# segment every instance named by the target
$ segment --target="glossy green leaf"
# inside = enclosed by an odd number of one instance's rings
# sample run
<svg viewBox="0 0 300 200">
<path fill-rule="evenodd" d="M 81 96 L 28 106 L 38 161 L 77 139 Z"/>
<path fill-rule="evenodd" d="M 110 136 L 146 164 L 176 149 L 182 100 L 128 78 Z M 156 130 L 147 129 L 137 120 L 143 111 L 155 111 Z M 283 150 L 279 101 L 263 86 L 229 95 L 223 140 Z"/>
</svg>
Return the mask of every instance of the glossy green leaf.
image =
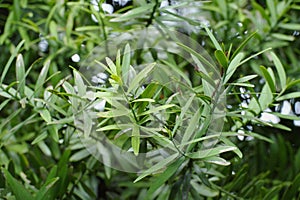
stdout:
<svg viewBox="0 0 300 200">
<path fill-rule="evenodd" d="M 272 92 L 273 93 L 277 92 L 276 91 L 276 90 L 275 82 L 272 77 L 268 71 L 264 66 L 260 66 L 260 69 L 266 81 Z"/>
<path fill-rule="evenodd" d="M 226 71 L 228 67 L 228 60 L 226 56 L 222 50 L 216 50 L 214 54 L 215 54 L 215 56 L 217 59 L 219 63 L 225 70 Z"/>
</svg>

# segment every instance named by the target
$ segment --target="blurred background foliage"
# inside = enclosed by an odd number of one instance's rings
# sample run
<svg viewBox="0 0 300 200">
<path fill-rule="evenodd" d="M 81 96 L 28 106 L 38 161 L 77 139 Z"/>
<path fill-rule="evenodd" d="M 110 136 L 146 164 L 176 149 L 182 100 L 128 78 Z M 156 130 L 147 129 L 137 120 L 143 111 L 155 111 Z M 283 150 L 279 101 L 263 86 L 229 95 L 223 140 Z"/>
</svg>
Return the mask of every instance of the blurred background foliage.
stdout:
<svg viewBox="0 0 300 200">
<path fill-rule="evenodd" d="M 256 112 L 254 116 L 263 121 L 273 122 L 272 126 L 261 123 L 244 122 L 241 115 L 233 115 L 246 110 L 250 98 L 260 92 L 268 81 L 261 66 L 274 68 L 275 58 L 269 53 L 260 54 L 242 65 L 233 75 L 231 82 L 250 74 L 260 76 L 239 87 L 231 88 L 227 101 L 228 116 L 224 128 L 224 132 L 234 132 L 238 137 L 229 138 L 243 152 L 243 159 L 230 152 L 221 155 L 232 164 L 228 166 L 193 166 L 193 172 L 185 171 L 178 171 L 161 187 L 152 194 L 153 198 L 164 199 L 298 199 L 300 195 L 300 181 L 299 114 L 299 71 L 300 0 L 261 0 L 169 1 L 153 0 L 117 1 L 106 1 L 24 0 L 0 0 L 0 137 L 0 162 L 2 169 L 0 177 L 0 199 L 146 199 L 148 189 L 156 180 L 156 176 L 134 183 L 137 174 L 130 174 L 108 169 L 85 150 L 76 134 L 76 128 L 73 123 L 73 109 L 69 102 L 74 82 L 74 69 L 79 69 L 78 57 L 82 60 L 96 47 L 108 39 L 117 40 L 125 31 L 131 37 L 135 37 L 135 30 L 152 26 L 167 33 L 169 29 L 174 29 L 198 41 L 213 58 L 217 46 L 203 27 L 208 27 L 217 40 L 226 56 L 236 50 L 251 34 L 256 33 L 242 50 L 247 58 L 270 47 L 275 52 L 287 75 L 289 96 L 275 96 L 267 111 Z M 198 86 L 201 82 L 189 65 L 179 59 L 174 61 L 189 78 L 193 86 Z M 139 55 L 133 55 L 133 62 L 139 62 Z M 276 86 L 276 93 L 280 93 L 283 88 Z M 265 119 L 267 112 L 274 112 Z M 280 73 L 274 76 L 280 79 Z M 188 180 L 195 180 L 191 185 Z"/>
</svg>

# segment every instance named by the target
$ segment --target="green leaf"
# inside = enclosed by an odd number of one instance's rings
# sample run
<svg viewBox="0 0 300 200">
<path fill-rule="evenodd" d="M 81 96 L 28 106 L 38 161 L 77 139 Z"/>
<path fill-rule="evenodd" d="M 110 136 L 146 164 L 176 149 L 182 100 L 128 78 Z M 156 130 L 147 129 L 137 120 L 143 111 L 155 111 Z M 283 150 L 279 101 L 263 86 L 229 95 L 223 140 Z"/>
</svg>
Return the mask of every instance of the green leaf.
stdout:
<svg viewBox="0 0 300 200">
<path fill-rule="evenodd" d="M 300 96 L 300 92 L 293 92 L 288 94 L 287 94 L 276 98 L 277 101 L 290 100 L 288 99 L 299 98 Z"/>
<path fill-rule="evenodd" d="M 32 195 L 26 190 L 24 186 L 11 175 L 8 170 L 4 169 L 3 168 L 3 172 L 5 176 L 7 182 L 16 198 L 16 200 L 30 200 L 34 199 Z"/>
<path fill-rule="evenodd" d="M 18 87 L 18 91 L 20 92 L 21 96 L 24 96 L 25 88 L 25 67 L 23 58 L 22 54 L 20 54 L 17 56 L 16 65 L 16 78 L 19 84 Z"/>
<path fill-rule="evenodd" d="M 152 108 L 147 111 L 144 112 L 137 115 L 140 116 L 147 115 L 158 112 L 158 111 L 165 110 L 172 107 L 177 106 L 174 104 L 166 104 L 168 105 L 164 105 Z"/>
<path fill-rule="evenodd" d="M 286 86 L 286 75 L 285 70 L 279 59 L 274 52 L 270 52 L 271 55 L 277 71 L 278 73 L 278 74 L 280 81 L 281 89 L 284 89 Z"/>
<path fill-rule="evenodd" d="M 214 156 L 211 157 L 205 158 L 204 157 L 203 161 L 209 163 L 215 164 L 218 165 L 227 166 L 231 164 L 230 162 L 220 157 Z"/>
<path fill-rule="evenodd" d="M 90 152 L 86 149 L 85 148 L 75 153 L 70 157 L 70 161 L 72 162 L 76 162 L 81 160 L 89 156 L 90 154 Z"/>
<path fill-rule="evenodd" d="M 259 75 L 248 75 L 244 77 L 242 77 L 236 80 L 236 83 L 242 83 L 247 82 L 257 77 Z"/>
<path fill-rule="evenodd" d="M 272 77 L 269 73 L 267 69 L 263 66 L 260 66 L 260 69 L 266 81 L 272 92 L 273 93 L 277 92 L 276 91 L 275 81 L 274 81 Z"/>
<path fill-rule="evenodd" d="M 75 82 L 75 86 L 77 86 L 78 94 L 80 96 L 84 96 L 86 93 L 86 87 L 87 89 L 86 85 L 85 85 L 80 73 L 76 70 L 73 70 Z"/>
<path fill-rule="evenodd" d="M 278 26 L 278 27 L 289 30 L 295 31 L 296 30 L 300 30 L 300 24 L 298 23 L 280 23 Z"/>
<path fill-rule="evenodd" d="M 130 46 L 128 43 L 125 47 L 122 61 L 122 79 L 125 84 L 127 84 L 129 82 L 128 77 L 130 69 L 130 55 L 131 51 Z"/>
<path fill-rule="evenodd" d="M 33 145 L 43 140 L 48 136 L 47 132 L 44 132 L 41 134 L 32 141 L 31 144 Z"/>
<path fill-rule="evenodd" d="M 36 196 L 35 200 L 52 200 L 54 196 L 55 198 L 56 193 L 55 190 L 50 190 L 56 185 L 57 181 L 58 183 L 59 177 L 55 177 L 57 178 L 54 178 L 46 182 L 40 189 L 36 195 Z"/>
<path fill-rule="evenodd" d="M 287 35 L 279 33 L 274 33 L 270 35 L 273 37 L 273 38 L 285 41 L 290 41 L 290 42 L 295 40 L 295 37 L 290 35 Z"/>
<path fill-rule="evenodd" d="M 240 54 L 240 52 L 250 40 L 251 39 L 257 34 L 257 31 L 254 32 L 245 39 L 234 52 L 231 57 L 232 60 L 239 52 Z"/>
<path fill-rule="evenodd" d="M 47 109 L 43 109 L 39 111 L 40 116 L 48 123 L 50 123 L 52 120 L 52 118 L 50 113 Z"/>
<path fill-rule="evenodd" d="M 228 67 L 228 60 L 226 56 L 222 50 L 216 50 L 214 54 L 215 54 L 215 56 L 217 59 L 219 63 L 225 70 L 226 71 Z"/>
<path fill-rule="evenodd" d="M 127 93 L 129 93 L 133 90 L 139 87 L 140 87 L 140 83 L 144 78 L 148 77 L 150 72 L 152 71 L 156 64 L 157 63 L 152 63 L 147 66 L 140 72 L 136 75 L 130 83 L 128 88 Z"/>
<path fill-rule="evenodd" d="M 131 144 L 135 155 L 137 156 L 139 154 L 140 144 L 140 130 L 138 125 L 136 124 L 134 124 L 133 127 L 132 131 Z"/>
<path fill-rule="evenodd" d="M 166 170 L 157 177 L 153 177 L 155 178 L 153 179 L 149 189 L 147 193 L 147 197 L 148 195 L 149 197 L 160 187 L 174 175 L 178 169 L 182 164 L 185 160 L 185 158 L 184 157 L 180 157 L 174 162 L 168 166 Z"/>
<path fill-rule="evenodd" d="M 216 49 L 222 51 L 222 49 L 220 45 L 212 33 L 209 29 L 208 27 L 204 27 L 207 33 L 214 45 Z"/>
<path fill-rule="evenodd" d="M 163 168 L 167 167 L 168 164 L 175 160 L 178 155 L 178 153 L 176 153 L 160 161 L 148 169 L 143 172 L 135 181 L 134 179 L 134 183 L 135 183 L 141 180 L 147 176 Z"/>
<path fill-rule="evenodd" d="M 138 18 L 142 16 L 147 16 L 147 13 L 150 13 L 152 10 L 155 4 L 153 3 L 149 4 L 147 4 L 140 7 L 134 8 L 122 15 L 118 17 L 114 18 L 109 21 L 114 22 L 119 22 L 130 21 L 130 20 Z"/>
<path fill-rule="evenodd" d="M 230 63 L 228 68 L 226 72 L 226 74 L 224 80 L 224 84 L 226 84 L 235 72 L 238 67 L 240 66 L 241 62 L 242 58 L 243 60 L 244 54 L 242 53 L 238 53 L 233 59 Z"/>
<path fill-rule="evenodd" d="M 279 195 L 278 194 L 282 188 L 283 186 L 284 185 L 281 185 L 274 187 L 270 190 L 269 191 L 264 197 L 263 200 L 272 200 L 277 199 L 275 198 Z"/>
<path fill-rule="evenodd" d="M 189 124 L 186 129 L 184 133 L 183 137 L 181 141 L 181 143 L 185 143 L 192 139 L 195 134 L 195 129 L 196 131 L 199 127 L 199 121 L 201 116 L 200 109 L 201 111 L 201 106 L 194 114 L 192 118 L 190 119 L 189 120 Z"/>
<path fill-rule="evenodd" d="M 286 189 L 283 195 L 282 199 L 293 199 L 295 197 L 299 190 L 300 186 L 300 172 L 294 179 L 290 186 Z"/>
<path fill-rule="evenodd" d="M 216 156 L 222 153 L 230 151 L 233 151 L 237 149 L 237 147 L 233 146 L 227 146 L 223 145 L 225 146 L 220 146 L 208 149 L 197 151 L 198 152 L 189 153 L 188 156 L 193 159 L 202 159 L 214 156 Z"/>
</svg>

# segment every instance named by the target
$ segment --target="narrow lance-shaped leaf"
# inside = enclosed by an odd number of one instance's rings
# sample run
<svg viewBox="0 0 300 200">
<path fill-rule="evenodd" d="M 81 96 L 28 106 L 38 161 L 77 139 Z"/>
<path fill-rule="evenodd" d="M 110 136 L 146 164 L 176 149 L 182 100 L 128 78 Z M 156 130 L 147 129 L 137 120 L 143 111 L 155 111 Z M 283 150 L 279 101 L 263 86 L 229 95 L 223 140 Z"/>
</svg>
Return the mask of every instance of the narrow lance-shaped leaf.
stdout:
<svg viewBox="0 0 300 200">
<path fill-rule="evenodd" d="M 217 59 L 219 63 L 225 70 L 226 71 L 228 67 L 228 60 L 226 56 L 222 50 L 216 50 L 214 54 L 215 54 L 215 56 Z"/>
<path fill-rule="evenodd" d="M 131 144 L 135 155 L 137 156 L 139 152 L 140 146 L 140 130 L 138 125 L 136 124 L 134 124 L 133 127 L 132 131 Z"/>
<path fill-rule="evenodd" d="M 113 22 L 121 22 L 130 20 L 135 19 L 138 17 L 145 16 L 145 14 L 151 12 L 155 4 L 154 3 L 148 4 L 132 9 L 124 14 L 118 17 L 114 18 L 109 21 Z"/>
<path fill-rule="evenodd" d="M 18 87 L 18 89 L 21 95 L 24 96 L 25 86 L 25 67 L 23 58 L 22 54 L 20 54 L 17 56 L 16 65 L 16 77 L 19 84 Z"/>
<path fill-rule="evenodd" d="M 51 61 L 52 60 L 47 60 L 44 64 L 44 65 L 40 73 L 36 83 L 35 86 L 34 90 L 37 97 L 39 95 L 42 89 L 42 87 L 45 82 L 49 69 Z"/>
<path fill-rule="evenodd" d="M 274 52 L 270 52 L 271 55 L 275 66 L 278 73 L 279 78 L 281 87 L 281 89 L 284 89 L 286 85 L 286 75 L 285 70 L 279 59 Z"/>
<path fill-rule="evenodd" d="M 27 191 L 23 185 L 19 182 L 5 169 L 3 169 L 4 174 L 7 182 L 12 190 L 12 191 L 16 198 L 16 200 L 32 200 L 33 198 L 33 196 Z"/>
<path fill-rule="evenodd" d="M 216 49 L 222 51 L 222 49 L 220 45 L 216 39 L 213 34 L 209 29 L 208 27 L 205 27 L 205 29 L 208 35 L 212 41 Z"/>
<path fill-rule="evenodd" d="M 122 61 L 122 77 L 124 84 L 127 84 L 128 82 L 128 78 L 130 67 L 130 50 L 131 52 L 130 46 L 128 43 L 125 47 L 125 48 Z"/>
<path fill-rule="evenodd" d="M 142 71 L 138 73 L 130 83 L 127 91 L 129 93 L 134 89 L 138 87 L 139 87 L 141 81 L 148 76 L 151 71 L 152 71 L 156 64 L 157 63 L 152 63 L 145 67 Z"/>
<path fill-rule="evenodd" d="M 160 161 L 156 164 L 154 165 L 150 168 L 144 171 L 134 182 L 135 183 L 139 181 L 149 175 L 165 167 L 170 163 L 175 160 L 175 159 L 178 155 L 178 153 L 176 153 Z"/>
<path fill-rule="evenodd" d="M 277 92 L 276 91 L 275 83 L 273 79 L 268 71 L 264 66 L 260 66 L 260 69 L 266 81 L 272 92 L 273 93 Z"/>
</svg>

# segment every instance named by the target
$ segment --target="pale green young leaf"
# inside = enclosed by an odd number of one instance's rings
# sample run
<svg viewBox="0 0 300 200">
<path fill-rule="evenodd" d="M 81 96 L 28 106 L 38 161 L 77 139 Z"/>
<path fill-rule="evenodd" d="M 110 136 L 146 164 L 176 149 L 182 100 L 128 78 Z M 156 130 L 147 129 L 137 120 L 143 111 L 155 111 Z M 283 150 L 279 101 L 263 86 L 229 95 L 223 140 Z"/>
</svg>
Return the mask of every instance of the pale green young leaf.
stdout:
<svg viewBox="0 0 300 200">
<path fill-rule="evenodd" d="M 156 64 L 157 63 L 152 63 L 147 66 L 140 72 L 136 75 L 130 83 L 128 88 L 127 93 L 129 93 L 133 90 L 139 87 L 140 86 L 140 82 L 144 79 L 149 76 L 150 72 L 152 71 Z"/>
<path fill-rule="evenodd" d="M 144 16 L 151 12 L 155 4 L 153 3 L 149 3 L 151 4 L 147 4 L 140 7 L 134 8 L 118 17 L 114 18 L 109 21 L 113 22 L 122 22 L 127 21 L 138 18 L 142 16 Z"/>
<path fill-rule="evenodd" d="M 234 146 L 222 145 L 224 146 L 218 146 L 213 148 L 202 150 L 196 151 L 198 152 L 189 153 L 188 156 L 193 159 L 202 159 L 214 156 L 220 155 L 222 153 L 236 150 L 238 148 Z"/>
<path fill-rule="evenodd" d="M 134 124 L 132 130 L 131 144 L 135 155 L 137 156 L 139 154 L 140 144 L 140 130 L 138 125 L 136 124 Z"/>
<path fill-rule="evenodd" d="M 201 109 L 200 107 L 194 114 L 192 118 L 189 120 L 189 124 L 184 133 L 183 137 L 181 141 L 181 143 L 185 143 L 192 139 L 195 134 L 195 129 L 196 131 L 199 127 L 199 122 L 201 115 L 200 111 Z"/>
<path fill-rule="evenodd" d="M 23 95 L 24 97 L 25 87 L 25 67 L 23 58 L 22 54 L 20 54 L 17 56 L 16 65 L 16 78 L 18 82 L 18 89 L 22 97 Z"/>
<path fill-rule="evenodd" d="M 204 27 L 207 33 L 214 45 L 216 49 L 222 51 L 222 49 L 220 45 L 217 40 L 209 29 L 208 27 Z"/>
<path fill-rule="evenodd" d="M 165 110 L 172 107 L 177 106 L 174 104 L 166 104 L 168 105 L 164 105 L 152 108 L 142 113 L 138 114 L 138 116 L 140 116 L 152 114 L 158 112 L 162 110 Z"/>
<path fill-rule="evenodd" d="M 130 46 L 128 43 L 125 47 L 122 61 L 122 79 L 125 84 L 127 84 L 129 82 L 128 77 L 130 69 L 130 55 L 131 51 Z"/>
<path fill-rule="evenodd" d="M 232 76 L 235 72 L 237 68 L 241 65 L 241 60 L 243 59 L 244 55 L 243 53 L 238 53 L 233 59 L 230 63 L 226 72 L 225 79 L 224 77 L 224 82 L 223 82 L 224 84 L 227 83 Z"/>
<path fill-rule="evenodd" d="M 253 79 L 257 77 L 259 75 L 249 75 L 242 77 L 236 80 L 236 83 L 244 83 Z"/>
<path fill-rule="evenodd" d="M 275 66 L 278 73 L 279 78 L 281 87 L 281 89 L 284 89 L 286 86 L 286 75 L 285 70 L 282 64 L 279 59 L 274 52 L 270 52 L 270 56 L 271 55 Z"/>
<path fill-rule="evenodd" d="M 179 126 L 180 127 L 182 125 L 184 117 L 185 117 L 186 113 L 190 107 L 191 104 L 195 97 L 195 94 L 193 94 L 187 101 L 185 105 L 181 108 L 181 110 L 180 114 L 172 131 L 172 136 L 174 136 Z"/>
<path fill-rule="evenodd" d="M 39 110 L 39 113 L 42 118 L 48 123 L 49 123 L 53 120 L 52 119 L 50 112 L 46 109 L 43 109 Z"/>
<path fill-rule="evenodd" d="M 294 92 L 290 93 L 280 96 L 275 99 L 278 101 L 282 101 L 295 98 L 299 98 L 300 96 L 300 92 Z"/>
<path fill-rule="evenodd" d="M 49 69 L 51 61 L 52 60 L 47 60 L 44 64 L 44 65 L 39 75 L 34 89 L 34 90 L 37 97 L 42 90 L 42 87 L 45 82 Z"/>
<path fill-rule="evenodd" d="M 73 69 L 75 84 L 75 86 L 77 86 L 78 95 L 80 96 L 84 96 L 86 94 L 86 90 L 87 86 L 85 85 L 80 73 L 78 71 L 74 70 Z"/>
<path fill-rule="evenodd" d="M 230 162 L 220 157 L 216 156 L 211 156 L 213 157 L 204 158 L 203 161 L 207 163 L 210 163 L 223 166 L 227 166 L 231 164 Z"/>
</svg>

